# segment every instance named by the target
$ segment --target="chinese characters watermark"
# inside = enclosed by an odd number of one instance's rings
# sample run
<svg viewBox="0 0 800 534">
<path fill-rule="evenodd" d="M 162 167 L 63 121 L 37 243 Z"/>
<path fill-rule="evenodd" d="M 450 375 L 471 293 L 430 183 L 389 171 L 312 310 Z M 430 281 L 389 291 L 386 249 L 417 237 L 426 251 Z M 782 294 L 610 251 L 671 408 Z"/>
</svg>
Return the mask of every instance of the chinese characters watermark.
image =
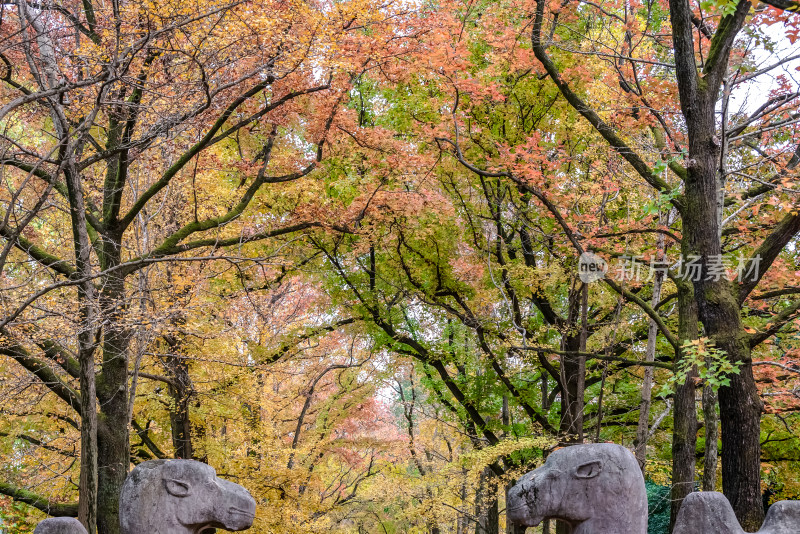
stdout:
<svg viewBox="0 0 800 534">
<path fill-rule="evenodd" d="M 682 256 L 676 261 L 652 258 L 648 259 L 643 256 L 622 255 L 615 259 L 611 265 L 598 255 L 586 251 L 580 256 L 578 269 L 580 278 L 585 284 L 608 277 L 619 282 L 645 282 L 653 280 L 657 275 L 663 277 L 668 276 L 693 282 L 726 280 L 739 282 L 758 281 L 761 262 L 761 256 L 747 257 L 741 254 L 736 258 L 726 257 L 720 254 L 706 257 L 695 255 Z"/>
</svg>

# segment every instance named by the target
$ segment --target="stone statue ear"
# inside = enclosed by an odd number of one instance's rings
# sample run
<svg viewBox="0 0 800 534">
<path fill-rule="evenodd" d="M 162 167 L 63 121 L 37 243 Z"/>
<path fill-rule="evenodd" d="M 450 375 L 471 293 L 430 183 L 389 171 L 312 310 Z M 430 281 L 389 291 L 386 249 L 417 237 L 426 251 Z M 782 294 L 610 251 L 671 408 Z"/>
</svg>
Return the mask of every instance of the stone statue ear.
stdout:
<svg viewBox="0 0 800 534">
<path fill-rule="evenodd" d="M 178 497 L 184 497 L 189 495 L 189 485 L 183 482 L 177 480 L 171 479 L 164 479 L 164 484 L 167 491 L 170 495 Z"/>
<path fill-rule="evenodd" d="M 603 464 L 601 460 L 595 460 L 582 464 L 576 468 L 575 476 L 578 478 L 585 479 L 596 477 L 602 470 Z"/>
</svg>

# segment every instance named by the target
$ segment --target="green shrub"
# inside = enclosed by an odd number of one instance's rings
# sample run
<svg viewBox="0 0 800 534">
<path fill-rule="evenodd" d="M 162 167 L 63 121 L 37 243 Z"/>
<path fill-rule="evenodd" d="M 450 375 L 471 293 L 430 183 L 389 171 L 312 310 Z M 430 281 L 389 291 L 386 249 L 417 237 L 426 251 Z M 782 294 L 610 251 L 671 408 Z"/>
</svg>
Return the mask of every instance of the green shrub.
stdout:
<svg viewBox="0 0 800 534">
<path fill-rule="evenodd" d="M 648 503 L 648 534 L 669 534 L 670 507 L 670 487 L 658 485 L 650 481 L 646 481 L 646 488 Z"/>
</svg>

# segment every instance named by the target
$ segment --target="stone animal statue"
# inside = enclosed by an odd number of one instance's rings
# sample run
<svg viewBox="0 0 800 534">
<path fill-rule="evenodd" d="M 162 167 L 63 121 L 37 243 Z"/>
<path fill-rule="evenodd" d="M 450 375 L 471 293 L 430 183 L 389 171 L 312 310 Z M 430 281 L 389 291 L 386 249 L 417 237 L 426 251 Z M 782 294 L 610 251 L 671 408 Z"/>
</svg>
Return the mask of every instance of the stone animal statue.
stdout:
<svg viewBox="0 0 800 534">
<path fill-rule="evenodd" d="M 616 444 L 584 444 L 558 449 L 550 454 L 542 466 L 524 476 L 508 491 L 507 512 L 511 522 L 524 526 L 536 526 L 545 519 L 558 519 L 571 525 L 575 534 L 646 534 L 647 528 L 648 507 L 644 480 L 636 459 L 628 449 Z"/>
<path fill-rule="evenodd" d="M 128 476 L 120 493 L 120 522 L 122 534 L 195 534 L 211 527 L 234 531 L 246 530 L 252 525 L 255 514 L 255 501 L 245 488 L 235 483 L 218 478 L 214 469 L 208 465 L 196 460 L 156 460 L 144 462 L 136 466 Z"/>
<path fill-rule="evenodd" d="M 87 532 L 83 525 L 76 519 L 71 517 L 56 517 L 46 519 L 38 523 L 34 531 L 34 534 L 87 534 Z"/>
<path fill-rule="evenodd" d="M 213 468 L 201 462 L 190 460 L 155 460 L 142 463 L 135 467 L 125 480 L 120 496 L 120 524 L 122 534 L 198 534 L 207 529 L 219 528 L 231 531 L 241 531 L 251 527 L 255 514 L 255 501 L 245 488 L 237 484 L 218 478 Z M 37 525 L 34 534 L 86 534 L 86 530 L 77 519 L 61 517 L 45 519 Z"/>
<path fill-rule="evenodd" d="M 716 492 L 695 492 L 690 494 L 684 499 L 677 517 L 673 534 L 745 534 L 737 520 L 730 503 L 722 493 Z M 780 501 L 773 504 L 768 510 L 765 520 L 757 534 L 795 534 L 800 533 L 800 501 Z"/>
</svg>

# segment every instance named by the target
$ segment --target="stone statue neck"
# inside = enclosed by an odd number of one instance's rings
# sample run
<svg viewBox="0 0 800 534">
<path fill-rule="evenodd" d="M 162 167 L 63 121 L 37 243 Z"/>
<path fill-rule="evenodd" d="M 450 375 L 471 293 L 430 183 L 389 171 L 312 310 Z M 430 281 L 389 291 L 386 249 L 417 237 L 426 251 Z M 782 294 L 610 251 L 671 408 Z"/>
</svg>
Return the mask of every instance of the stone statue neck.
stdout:
<svg viewBox="0 0 800 534">
<path fill-rule="evenodd" d="M 620 522 L 610 521 L 606 519 L 597 518 L 593 518 L 580 523 L 573 527 L 572 534 L 643 534 L 645 533 L 635 532 L 631 526 Z"/>
<path fill-rule="evenodd" d="M 153 518 L 140 522 L 131 529 L 131 534 L 147 533 L 156 534 L 193 534 L 194 530 L 181 524 L 173 518 Z"/>
</svg>

